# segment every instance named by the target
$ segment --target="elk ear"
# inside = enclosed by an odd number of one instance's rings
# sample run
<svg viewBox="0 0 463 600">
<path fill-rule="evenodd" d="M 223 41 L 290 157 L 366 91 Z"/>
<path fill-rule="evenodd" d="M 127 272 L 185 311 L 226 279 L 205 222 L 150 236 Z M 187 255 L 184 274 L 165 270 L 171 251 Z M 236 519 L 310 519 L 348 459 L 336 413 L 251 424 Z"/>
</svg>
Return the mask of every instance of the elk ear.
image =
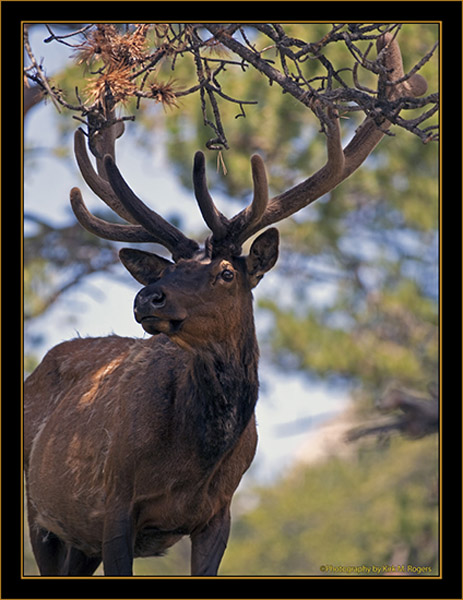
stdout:
<svg viewBox="0 0 463 600">
<path fill-rule="evenodd" d="M 275 228 L 270 228 L 260 235 L 252 244 L 249 255 L 246 259 L 246 264 L 250 283 L 252 288 L 256 286 L 262 278 L 264 274 L 274 266 L 278 257 L 279 231 Z"/>
<path fill-rule="evenodd" d="M 146 286 L 158 280 L 161 276 L 164 270 L 173 263 L 168 260 L 151 253 L 134 249 L 124 248 L 119 251 L 119 256 L 122 263 L 136 280 L 141 284 Z"/>
</svg>

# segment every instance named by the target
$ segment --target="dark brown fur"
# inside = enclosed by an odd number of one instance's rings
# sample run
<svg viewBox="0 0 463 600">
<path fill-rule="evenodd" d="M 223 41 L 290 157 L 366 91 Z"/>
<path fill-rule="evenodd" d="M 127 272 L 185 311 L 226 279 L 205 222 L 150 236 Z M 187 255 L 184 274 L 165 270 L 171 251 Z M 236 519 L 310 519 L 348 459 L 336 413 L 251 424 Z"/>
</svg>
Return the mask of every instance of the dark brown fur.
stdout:
<svg viewBox="0 0 463 600">
<path fill-rule="evenodd" d="M 106 575 L 130 574 L 133 557 L 159 555 L 186 534 L 192 538 L 192 574 L 215 574 L 226 545 L 229 527 L 229 507 L 234 492 L 254 456 L 257 440 L 254 412 L 258 391 L 258 350 L 254 328 L 251 288 L 276 259 L 277 236 L 274 229 L 260 238 L 273 238 L 270 261 L 262 267 L 253 259 L 184 260 L 155 271 L 156 257 L 142 276 L 138 251 L 123 252 L 124 263 L 148 284 L 139 294 L 134 305 L 161 293 L 166 297 L 163 305 L 149 308 L 151 319 L 141 323 L 154 336 L 144 340 L 116 337 L 77 339 L 55 346 L 25 383 L 25 460 L 29 516 L 32 544 L 42 574 L 87 574 L 103 559 Z"/>
</svg>

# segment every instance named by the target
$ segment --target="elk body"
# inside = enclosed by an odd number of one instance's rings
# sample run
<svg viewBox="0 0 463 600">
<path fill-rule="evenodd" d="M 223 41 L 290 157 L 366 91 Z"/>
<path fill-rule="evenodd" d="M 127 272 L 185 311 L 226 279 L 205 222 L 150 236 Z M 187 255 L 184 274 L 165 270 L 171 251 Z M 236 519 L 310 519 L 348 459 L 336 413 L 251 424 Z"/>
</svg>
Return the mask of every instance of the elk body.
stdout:
<svg viewBox="0 0 463 600">
<path fill-rule="evenodd" d="M 248 256 L 241 256 L 242 244 L 260 230 L 292 214 L 335 187 L 361 164 L 385 133 L 388 122 L 383 120 L 381 129 L 367 117 L 348 146 L 342 150 L 338 116 L 329 109 L 326 120 L 328 162 L 308 180 L 269 200 L 264 164 L 257 155 L 251 158 L 255 197 L 248 207 L 229 220 L 217 210 L 206 187 L 204 155 L 196 153 L 193 174 L 195 194 L 203 216 L 212 233 L 202 248 L 142 203 L 123 180 L 114 161 L 115 126 L 106 130 L 100 138 L 96 172 L 86 154 L 84 132 L 75 132 L 75 152 L 79 167 L 89 187 L 126 221 L 128 225 L 110 224 L 88 213 L 78 188 L 71 189 L 71 206 L 82 225 L 97 236 L 120 241 L 161 243 L 171 252 L 174 262 L 141 250 L 121 249 L 120 260 L 143 287 L 134 300 L 134 315 L 150 339 L 113 337 L 77 339 L 55 346 L 25 383 L 24 428 L 25 463 L 29 524 L 33 550 L 42 575 L 91 575 L 103 560 L 105 575 L 131 575 L 134 557 L 160 555 L 185 535 L 191 538 L 191 574 L 216 575 L 228 539 L 232 496 L 254 456 L 257 439 L 254 411 L 258 393 L 258 348 L 255 333 L 251 291 L 278 259 L 278 232 L 268 228 L 253 241 Z M 391 67 L 385 77 L 391 82 L 403 75 L 397 43 L 385 36 L 378 47 L 390 44 Z M 390 86 L 391 93 L 403 93 L 402 85 Z"/>
</svg>

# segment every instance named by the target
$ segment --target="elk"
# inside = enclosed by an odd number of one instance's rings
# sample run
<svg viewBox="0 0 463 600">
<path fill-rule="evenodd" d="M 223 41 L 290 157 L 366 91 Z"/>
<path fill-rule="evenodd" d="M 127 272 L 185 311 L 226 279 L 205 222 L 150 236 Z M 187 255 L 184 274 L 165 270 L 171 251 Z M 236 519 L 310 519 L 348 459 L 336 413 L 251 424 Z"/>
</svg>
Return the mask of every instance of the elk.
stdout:
<svg viewBox="0 0 463 600">
<path fill-rule="evenodd" d="M 109 223 L 92 215 L 85 206 L 79 188 L 72 188 L 69 199 L 76 217 L 85 229 L 102 238 L 126 242 L 161 243 L 172 254 L 172 261 L 149 252 L 126 248 L 119 251 L 122 263 L 143 287 L 134 298 L 134 318 L 151 337 L 138 339 L 120 337 L 78 338 L 53 347 L 25 383 L 24 410 L 24 457 L 31 545 L 42 576 L 91 576 L 102 560 L 106 576 L 132 576 L 133 558 L 160 555 L 185 535 L 191 538 L 191 575 L 216 576 L 227 542 L 230 525 L 230 504 L 235 490 L 254 457 L 257 439 L 254 411 L 258 395 L 258 350 L 253 317 L 252 290 L 277 261 L 279 234 L 271 225 L 291 215 L 334 188 L 358 168 L 382 138 L 390 123 L 383 117 L 379 124 L 367 116 L 351 141 L 343 150 L 338 115 L 331 107 L 326 112 L 327 163 L 307 180 L 270 199 L 265 168 L 260 156 L 252 156 L 253 199 L 249 206 L 229 220 L 217 209 L 207 188 L 204 153 L 195 153 L 193 173 L 194 192 L 203 218 L 211 233 L 202 247 L 145 205 L 128 186 L 115 163 L 114 144 L 121 131 L 113 126 L 100 135 L 96 171 L 87 155 L 84 131 L 75 132 L 75 156 L 86 184 L 128 224 Z M 393 98 L 424 93 L 426 86 L 420 74 L 404 80 L 399 46 L 389 33 L 378 40 L 378 50 L 385 49 L 383 82 L 389 83 L 387 94 Z M 245 257 L 241 255 L 244 242 L 262 230 Z"/>
</svg>

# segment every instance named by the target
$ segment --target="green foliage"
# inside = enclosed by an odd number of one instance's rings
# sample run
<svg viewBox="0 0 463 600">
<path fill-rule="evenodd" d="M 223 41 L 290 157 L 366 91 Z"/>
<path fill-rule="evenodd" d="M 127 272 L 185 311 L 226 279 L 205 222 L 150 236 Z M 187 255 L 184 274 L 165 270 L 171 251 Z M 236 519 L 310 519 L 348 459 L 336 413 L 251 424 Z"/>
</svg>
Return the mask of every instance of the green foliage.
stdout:
<svg viewBox="0 0 463 600">
<path fill-rule="evenodd" d="M 270 340 L 274 359 L 285 367 L 293 367 L 325 379 L 338 375 L 371 391 L 381 389 L 392 377 L 410 386 L 422 389 L 431 381 L 437 381 L 438 325 L 438 282 L 437 233 L 439 205 L 437 146 L 425 146 L 405 132 L 398 132 L 396 138 L 384 139 L 367 164 L 338 188 L 291 220 L 279 225 L 284 241 L 278 269 L 285 282 L 271 300 L 262 300 L 260 306 L 270 311 L 274 318 L 274 327 Z"/>
<path fill-rule="evenodd" d="M 432 301 L 422 297 L 413 281 L 399 283 L 396 289 L 389 289 L 373 298 L 355 314 L 355 322 L 349 327 L 333 326 L 326 322 L 333 314 L 323 315 L 321 310 L 309 309 L 305 315 L 300 317 L 292 311 L 281 310 L 273 301 L 262 301 L 261 306 L 270 309 L 276 319 L 272 342 L 276 358 L 283 364 L 289 364 L 296 368 L 303 369 L 324 378 L 334 375 L 354 379 L 368 389 L 377 390 L 385 386 L 390 379 L 400 380 L 403 384 L 416 385 L 422 382 L 427 384 L 435 373 L 437 362 L 437 317 Z"/>
<path fill-rule="evenodd" d="M 29 261 L 24 270 L 23 282 L 24 284 L 24 314 L 25 318 L 40 314 L 45 308 L 47 304 L 45 296 L 46 290 L 50 288 L 49 277 L 47 273 L 47 262 L 40 257 L 37 257 Z"/>
<path fill-rule="evenodd" d="M 438 528 L 436 438 L 426 438 L 412 443 L 397 438 L 386 448 L 364 447 L 355 460 L 332 458 L 325 462 L 309 466 L 298 466 L 283 480 L 273 487 L 256 489 L 256 508 L 234 521 L 231 539 L 219 574 L 226 575 L 330 575 L 329 570 L 321 573 L 320 566 L 373 566 L 392 565 L 399 549 L 406 565 L 431 567 L 430 574 L 438 574 L 437 536 Z"/>
</svg>

